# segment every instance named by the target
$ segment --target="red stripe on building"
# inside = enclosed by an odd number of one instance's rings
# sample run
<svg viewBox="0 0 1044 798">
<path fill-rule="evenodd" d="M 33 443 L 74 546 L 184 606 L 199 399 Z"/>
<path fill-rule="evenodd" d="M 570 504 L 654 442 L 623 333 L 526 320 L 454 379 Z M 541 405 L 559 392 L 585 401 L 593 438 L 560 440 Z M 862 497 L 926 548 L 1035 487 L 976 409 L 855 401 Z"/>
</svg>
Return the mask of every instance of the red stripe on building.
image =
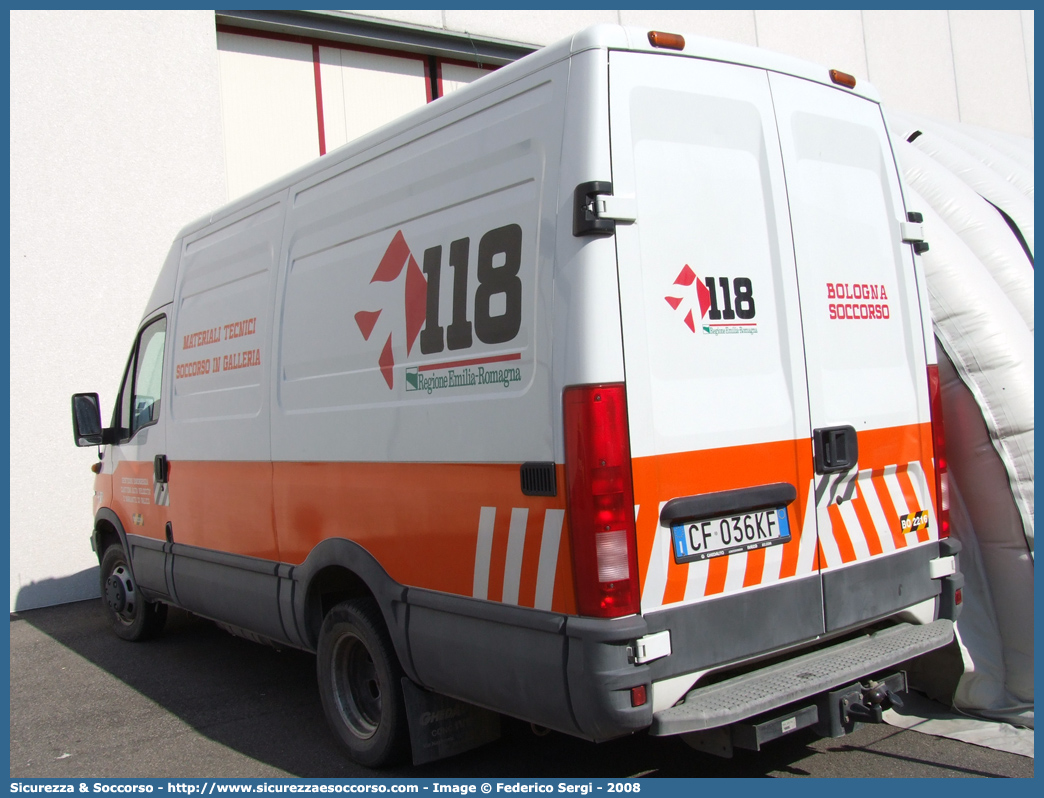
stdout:
<svg viewBox="0 0 1044 798">
<path fill-rule="evenodd" d="M 317 117 L 319 152 L 320 156 L 326 155 L 325 128 L 322 94 L 320 57 L 319 45 L 313 43 L 312 48 Z"/>
</svg>

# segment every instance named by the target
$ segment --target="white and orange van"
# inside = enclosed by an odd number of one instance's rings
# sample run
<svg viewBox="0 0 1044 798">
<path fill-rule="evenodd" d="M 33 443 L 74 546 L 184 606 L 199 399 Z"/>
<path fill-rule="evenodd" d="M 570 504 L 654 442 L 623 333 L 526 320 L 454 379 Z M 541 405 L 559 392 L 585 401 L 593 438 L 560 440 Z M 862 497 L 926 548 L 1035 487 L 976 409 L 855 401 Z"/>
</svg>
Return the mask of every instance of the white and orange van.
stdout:
<svg viewBox="0 0 1044 798">
<path fill-rule="evenodd" d="M 537 52 L 295 171 L 183 229 L 163 266 L 133 347 L 110 426 L 102 429 L 96 393 L 73 397 L 77 445 L 104 445 L 95 488 L 93 545 L 99 556 L 105 605 L 119 636 L 138 640 L 158 631 L 171 604 L 257 639 L 317 652 L 320 693 L 331 726 L 356 760 L 373 766 L 401 754 L 420 722 L 413 696 L 443 696 L 597 742 L 645 729 L 723 753 L 811 726 L 834 736 L 880 714 L 906 686 L 901 664 L 952 641 L 962 580 L 948 527 L 939 392 L 917 214 L 908 209 L 876 93 L 848 75 L 757 49 L 680 35 L 600 25 Z"/>
</svg>

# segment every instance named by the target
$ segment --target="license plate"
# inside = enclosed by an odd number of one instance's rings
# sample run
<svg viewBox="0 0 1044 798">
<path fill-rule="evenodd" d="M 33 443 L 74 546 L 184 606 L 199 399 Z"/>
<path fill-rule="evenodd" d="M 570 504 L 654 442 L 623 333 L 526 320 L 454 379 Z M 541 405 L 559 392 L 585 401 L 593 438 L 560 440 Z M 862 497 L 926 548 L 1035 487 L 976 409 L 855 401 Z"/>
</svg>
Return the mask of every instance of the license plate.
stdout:
<svg viewBox="0 0 1044 798">
<path fill-rule="evenodd" d="M 788 542 L 791 537 L 786 507 L 779 507 L 725 516 L 683 522 L 672 525 L 673 546 L 675 561 L 680 564 L 708 559 L 740 552 L 750 551 Z"/>
</svg>

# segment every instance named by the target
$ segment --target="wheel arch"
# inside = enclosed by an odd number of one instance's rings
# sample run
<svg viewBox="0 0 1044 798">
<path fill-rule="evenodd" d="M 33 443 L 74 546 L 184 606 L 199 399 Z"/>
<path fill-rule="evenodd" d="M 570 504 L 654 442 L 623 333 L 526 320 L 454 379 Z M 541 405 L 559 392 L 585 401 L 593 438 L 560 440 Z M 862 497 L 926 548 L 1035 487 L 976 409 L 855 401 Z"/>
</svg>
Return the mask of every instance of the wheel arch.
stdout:
<svg viewBox="0 0 1044 798">
<path fill-rule="evenodd" d="M 121 521 L 117 514 L 108 508 L 101 508 L 96 515 L 93 535 L 95 544 L 95 551 L 100 564 L 106 550 L 110 545 L 119 544 L 127 555 L 128 564 L 133 574 L 133 564 L 130 560 L 130 551 L 125 530 Z"/>
<path fill-rule="evenodd" d="M 294 579 L 296 584 L 294 610 L 298 627 L 309 649 L 317 651 L 319 634 L 325 615 L 340 602 L 353 598 L 372 597 L 377 603 L 401 665 L 407 676 L 416 681 L 416 674 L 411 661 L 406 631 L 408 610 L 406 602 L 407 588 L 391 578 L 375 558 L 359 544 L 346 539 L 339 538 L 324 540 L 312 550 L 305 562 L 295 568 Z"/>
</svg>

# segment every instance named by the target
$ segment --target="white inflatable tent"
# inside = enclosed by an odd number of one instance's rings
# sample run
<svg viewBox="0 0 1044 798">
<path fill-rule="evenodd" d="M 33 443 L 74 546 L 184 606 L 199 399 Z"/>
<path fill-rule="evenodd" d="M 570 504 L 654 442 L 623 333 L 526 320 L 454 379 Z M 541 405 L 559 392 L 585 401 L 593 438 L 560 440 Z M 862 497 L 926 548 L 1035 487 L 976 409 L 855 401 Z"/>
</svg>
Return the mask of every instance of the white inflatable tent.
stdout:
<svg viewBox="0 0 1044 798">
<path fill-rule="evenodd" d="M 895 153 L 907 184 L 907 208 L 922 212 L 929 249 L 923 256 L 940 364 L 949 473 L 952 534 L 962 542 L 961 566 L 966 578 L 963 613 L 957 625 L 963 671 L 951 700 L 958 711 L 1033 727 L 1034 375 L 1034 195 L 1033 141 L 975 127 L 886 111 Z"/>
</svg>

